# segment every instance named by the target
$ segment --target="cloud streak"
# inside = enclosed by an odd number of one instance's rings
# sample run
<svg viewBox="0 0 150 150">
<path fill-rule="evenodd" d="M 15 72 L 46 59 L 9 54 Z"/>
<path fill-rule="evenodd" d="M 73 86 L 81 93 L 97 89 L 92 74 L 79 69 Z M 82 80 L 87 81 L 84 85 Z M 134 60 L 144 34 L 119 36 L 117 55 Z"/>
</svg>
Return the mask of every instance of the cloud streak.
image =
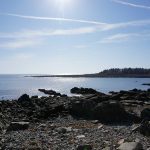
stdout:
<svg viewBox="0 0 150 150">
<path fill-rule="evenodd" d="M 98 30 L 96 29 L 103 31 L 111 30 L 115 29 L 131 27 L 139 26 L 150 25 L 150 19 L 144 20 L 140 20 L 127 22 L 117 23 L 108 23 L 96 21 L 82 20 L 76 19 L 60 18 L 47 17 L 31 16 L 23 15 L 19 14 L 7 13 L 0 13 L 0 15 L 3 15 L 15 17 L 26 19 L 36 20 L 40 20 L 55 21 L 74 22 L 79 23 L 90 24 L 95 25 L 95 29 L 94 28 L 92 29 L 95 33 L 95 30 Z M 61 30 L 60 28 L 60 31 L 52 34 L 57 35 L 55 34 L 60 35 L 58 34 L 64 35 L 65 33 L 63 32 L 67 31 L 65 32 L 70 32 L 71 34 L 72 30 L 68 31 L 70 30 Z M 112 0 L 115 2 L 121 2 L 123 1 L 117 0 Z M 85 28 L 80 28 L 80 33 L 81 31 L 81 29 L 85 30 Z M 122 2 L 125 3 L 127 2 Z"/>
<path fill-rule="evenodd" d="M 36 45 L 40 43 L 41 41 L 40 40 L 32 39 L 19 39 L 15 40 L 6 42 L 0 43 L 0 48 L 5 49 L 15 49 L 22 48 L 31 47 Z"/>
<path fill-rule="evenodd" d="M 105 38 L 100 41 L 100 43 L 117 43 L 121 42 L 126 41 L 132 37 L 135 36 L 133 37 L 140 35 L 138 34 L 134 34 L 130 33 L 128 34 L 122 33 L 118 33 L 120 34 L 116 34 Z"/>
<path fill-rule="evenodd" d="M 140 20 L 127 22 L 117 23 L 105 23 L 92 21 L 82 20 L 71 19 L 59 18 L 39 17 L 31 16 L 27 16 L 16 14 L 0 13 L 0 15 L 4 15 L 22 18 L 26 19 L 39 20 L 61 21 L 74 22 L 76 22 L 88 24 L 92 24 L 94 26 L 89 26 L 77 28 L 61 29 L 53 29 L 33 30 L 23 30 L 19 32 L 5 33 L 1 32 L 0 34 L 0 38 L 6 40 L 10 39 L 9 40 L 8 42 L 4 42 L 0 44 L 0 48 L 16 49 L 19 48 L 29 47 L 37 45 L 39 43 L 44 42 L 40 40 L 38 40 L 45 37 L 54 36 L 69 36 L 85 34 L 90 34 L 102 31 L 106 31 L 118 29 L 133 27 L 138 27 L 150 25 L 150 20 Z M 100 41 L 100 43 L 107 43 L 118 42 L 126 40 L 130 37 L 135 37 L 140 35 L 130 33 L 124 34 L 120 33 L 122 34 L 118 34 L 108 37 L 107 37 Z M 119 0 L 114 0 L 117 1 Z"/>
<path fill-rule="evenodd" d="M 140 33 L 120 33 L 109 36 L 105 38 L 98 42 L 99 43 L 117 43 L 124 42 L 130 40 L 134 38 L 134 39 L 137 38 L 141 38 L 141 36 L 143 40 L 144 39 L 150 36 L 150 35 L 149 31 L 148 33 L 144 32 Z"/>
<path fill-rule="evenodd" d="M 61 18 L 47 17 L 32 16 L 23 15 L 19 14 L 7 13 L 0 13 L 0 15 L 4 15 L 9 16 L 21 18 L 35 20 L 42 20 L 57 21 L 61 21 L 70 22 L 85 23 L 89 24 L 102 25 L 103 26 L 104 25 L 108 25 L 106 23 L 93 21 L 83 20 L 75 19 Z"/>
<path fill-rule="evenodd" d="M 136 4 L 123 1 L 119 0 L 112 0 L 112 1 L 120 4 L 125 5 L 132 7 L 140 8 L 145 9 L 149 9 L 150 11 L 150 6 L 140 5 Z"/>
<path fill-rule="evenodd" d="M 52 29 L 36 30 L 23 30 L 19 32 L 5 33 L 1 32 L 0 34 L 0 38 L 7 39 L 11 39 L 28 38 L 36 38 L 40 37 L 55 36 L 65 36 L 74 35 L 89 34 L 95 32 L 102 29 L 97 26 L 93 26 L 92 28 L 92 26 L 90 27 L 75 28 L 71 29 Z"/>
</svg>

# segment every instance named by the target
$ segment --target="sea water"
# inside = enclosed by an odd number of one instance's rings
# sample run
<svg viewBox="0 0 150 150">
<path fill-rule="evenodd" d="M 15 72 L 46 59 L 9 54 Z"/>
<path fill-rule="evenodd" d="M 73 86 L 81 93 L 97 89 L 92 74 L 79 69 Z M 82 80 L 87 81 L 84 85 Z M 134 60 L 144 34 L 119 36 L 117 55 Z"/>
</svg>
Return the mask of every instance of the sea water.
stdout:
<svg viewBox="0 0 150 150">
<path fill-rule="evenodd" d="M 54 90 L 63 94 L 71 95 L 70 90 L 71 88 L 75 87 L 79 87 L 92 88 L 97 90 L 101 92 L 107 93 L 110 91 L 130 90 L 135 88 L 140 89 L 146 90 L 150 87 L 142 85 L 144 83 L 150 83 L 150 78 L 55 78 L 57 77 L 52 78 L 48 77 L 44 78 L 34 77 L 25 77 L 28 75 L 0 75 L 0 100 L 5 99 L 15 99 L 19 97 L 23 94 L 25 93 L 31 95 L 29 96 L 36 95 L 41 96 L 45 95 L 37 90 L 41 88 L 42 88 L 50 90 L 50 89 Z"/>
</svg>

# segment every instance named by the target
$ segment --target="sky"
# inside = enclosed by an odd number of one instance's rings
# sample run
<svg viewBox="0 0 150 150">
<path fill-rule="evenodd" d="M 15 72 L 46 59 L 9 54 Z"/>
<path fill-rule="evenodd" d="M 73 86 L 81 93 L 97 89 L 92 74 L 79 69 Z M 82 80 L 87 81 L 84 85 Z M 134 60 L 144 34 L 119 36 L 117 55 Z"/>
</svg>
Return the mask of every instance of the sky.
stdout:
<svg viewBox="0 0 150 150">
<path fill-rule="evenodd" d="M 104 70 L 102 69 L 132 67 L 138 67 L 149 68 L 150 64 L 150 1 L 148 0 L 70 0 L 0 0 L 0 73 L 3 74 L 71 74 L 94 73 Z"/>
</svg>

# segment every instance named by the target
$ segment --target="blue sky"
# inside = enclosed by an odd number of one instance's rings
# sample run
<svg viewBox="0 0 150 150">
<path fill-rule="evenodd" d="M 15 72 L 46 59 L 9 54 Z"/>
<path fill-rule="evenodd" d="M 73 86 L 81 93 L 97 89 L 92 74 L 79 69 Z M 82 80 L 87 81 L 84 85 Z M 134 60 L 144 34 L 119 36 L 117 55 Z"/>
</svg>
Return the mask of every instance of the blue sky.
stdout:
<svg viewBox="0 0 150 150">
<path fill-rule="evenodd" d="M 6 0 L 1 0 L 0 3 L 0 73 L 11 73 L 19 74 L 17 73 L 54 74 L 74 74 L 98 72 L 104 69 L 115 67 L 123 68 L 124 67 L 140 67 L 149 68 L 150 64 L 149 58 L 150 54 L 150 0 L 70 0 L 12 0 L 14 1 Z"/>
</svg>

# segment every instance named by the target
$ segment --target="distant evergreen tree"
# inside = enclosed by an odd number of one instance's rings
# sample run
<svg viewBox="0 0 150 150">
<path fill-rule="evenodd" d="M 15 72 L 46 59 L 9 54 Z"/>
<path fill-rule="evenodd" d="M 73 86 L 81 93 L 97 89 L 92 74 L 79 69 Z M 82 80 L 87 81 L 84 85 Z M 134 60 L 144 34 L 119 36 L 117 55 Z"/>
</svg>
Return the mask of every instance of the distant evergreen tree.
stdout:
<svg viewBox="0 0 150 150">
<path fill-rule="evenodd" d="M 125 68 L 121 69 L 117 68 L 113 68 L 111 69 L 105 70 L 99 73 L 99 75 L 107 76 L 111 75 L 114 76 L 112 75 L 117 76 L 132 75 L 130 76 L 135 75 L 150 75 L 150 69 L 138 68 Z"/>
</svg>

